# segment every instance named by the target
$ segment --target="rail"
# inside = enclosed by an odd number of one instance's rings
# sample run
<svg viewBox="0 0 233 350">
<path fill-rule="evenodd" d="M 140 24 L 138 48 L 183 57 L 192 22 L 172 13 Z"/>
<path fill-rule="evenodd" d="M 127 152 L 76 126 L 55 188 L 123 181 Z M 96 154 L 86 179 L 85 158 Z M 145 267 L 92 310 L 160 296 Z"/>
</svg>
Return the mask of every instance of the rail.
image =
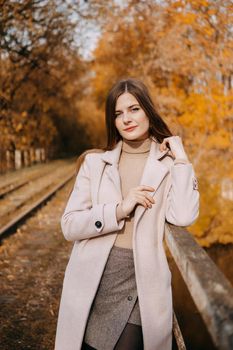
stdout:
<svg viewBox="0 0 233 350">
<path fill-rule="evenodd" d="M 193 236 L 189 233 L 187 229 L 183 227 L 178 227 L 166 222 L 165 227 L 165 242 L 180 272 L 194 302 L 202 317 L 212 339 L 216 347 L 221 350 L 233 350 L 233 288 L 228 280 L 200 245 L 195 240 Z M 178 349 L 185 349 L 185 344 L 176 318 L 174 313 L 173 329 Z"/>
<path fill-rule="evenodd" d="M 24 222 L 26 218 L 30 216 L 33 212 L 48 200 L 52 196 L 74 177 L 74 169 L 73 162 L 61 161 L 54 161 L 51 166 L 47 165 L 44 165 L 39 168 L 37 167 L 26 174 L 25 172 L 21 171 L 20 172 L 22 179 L 15 181 L 14 175 L 12 179 L 4 179 L 6 180 L 0 188 L 0 196 L 1 200 L 0 205 L 0 242 L 10 234 L 16 231 L 16 228 Z"/>
</svg>

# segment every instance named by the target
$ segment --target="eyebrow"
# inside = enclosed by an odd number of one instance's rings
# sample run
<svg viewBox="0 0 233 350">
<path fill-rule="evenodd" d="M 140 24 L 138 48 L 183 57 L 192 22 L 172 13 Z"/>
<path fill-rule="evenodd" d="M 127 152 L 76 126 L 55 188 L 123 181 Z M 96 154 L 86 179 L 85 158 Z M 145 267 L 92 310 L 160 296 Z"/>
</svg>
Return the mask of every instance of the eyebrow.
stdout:
<svg viewBox="0 0 233 350">
<path fill-rule="evenodd" d="M 141 106 L 138 104 L 134 104 L 132 105 L 131 105 L 127 108 L 131 108 L 135 106 Z M 121 110 L 115 110 L 115 112 L 119 112 Z"/>
</svg>

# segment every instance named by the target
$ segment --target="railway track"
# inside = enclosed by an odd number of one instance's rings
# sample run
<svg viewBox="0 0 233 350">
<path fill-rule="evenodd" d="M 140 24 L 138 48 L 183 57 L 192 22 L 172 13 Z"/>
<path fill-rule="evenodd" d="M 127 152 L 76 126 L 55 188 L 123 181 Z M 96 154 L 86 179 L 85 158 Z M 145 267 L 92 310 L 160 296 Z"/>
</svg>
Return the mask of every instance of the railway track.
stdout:
<svg viewBox="0 0 233 350">
<path fill-rule="evenodd" d="M 55 161 L 46 167 L 37 167 L 37 169 L 33 169 L 22 177 L 19 172 L 17 181 L 10 179 L 0 186 L 0 195 L 3 194 L 0 203 L 0 241 L 14 231 L 31 213 L 45 202 L 69 181 L 71 180 L 74 175 L 74 171 L 75 171 L 73 162 L 65 160 L 61 161 Z"/>
<path fill-rule="evenodd" d="M 0 267 L 1 285 L 0 306 L 1 310 L 0 317 L 0 321 L 1 325 L 0 329 L 1 349 L 8 350 L 24 350 L 28 349 L 35 350 L 53 350 L 58 312 L 64 274 L 65 270 L 73 244 L 65 240 L 60 228 L 60 221 L 68 195 L 72 187 L 73 181 L 72 179 L 59 190 L 42 206 L 32 215 L 19 226 L 15 232 L 7 237 L 0 246 Z"/>
<path fill-rule="evenodd" d="M 57 160 L 59 161 L 55 161 L 47 163 L 35 165 L 31 167 L 25 168 L 21 170 L 8 173 L 4 175 L 0 176 L 0 199 L 1 199 L 10 193 L 25 185 L 31 181 L 35 180 L 40 177 L 45 175 L 53 171 L 59 166 L 63 164 L 65 162 L 61 160 Z"/>
</svg>

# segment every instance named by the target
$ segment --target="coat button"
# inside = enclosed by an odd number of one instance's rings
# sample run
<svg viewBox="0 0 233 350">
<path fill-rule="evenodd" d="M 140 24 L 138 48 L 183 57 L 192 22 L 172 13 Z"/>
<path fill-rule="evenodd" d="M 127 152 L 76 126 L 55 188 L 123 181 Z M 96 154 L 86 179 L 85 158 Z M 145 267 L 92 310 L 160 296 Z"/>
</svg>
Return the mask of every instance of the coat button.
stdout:
<svg viewBox="0 0 233 350">
<path fill-rule="evenodd" d="M 194 190 L 198 190 L 198 181 L 196 177 L 194 177 L 193 180 L 193 188 Z"/>
<path fill-rule="evenodd" d="M 128 296 L 127 300 L 128 299 L 130 301 L 133 299 L 132 296 Z"/>
<path fill-rule="evenodd" d="M 102 224 L 100 221 L 96 221 L 95 224 L 96 227 L 99 228 L 103 225 Z"/>
</svg>

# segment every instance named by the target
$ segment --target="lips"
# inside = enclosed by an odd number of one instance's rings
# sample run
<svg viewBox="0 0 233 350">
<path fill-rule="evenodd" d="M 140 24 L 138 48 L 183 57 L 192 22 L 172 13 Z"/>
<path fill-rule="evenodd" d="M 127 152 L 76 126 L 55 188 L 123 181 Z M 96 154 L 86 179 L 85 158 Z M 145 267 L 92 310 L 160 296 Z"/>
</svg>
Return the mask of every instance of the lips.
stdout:
<svg viewBox="0 0 233 350">
<path fill-rule="evenodd" d="M 131 127 L 123 130 L 126 131 L 130 131 L 134 130 L 137 126 L 135 126 Z"/>
</svg>

